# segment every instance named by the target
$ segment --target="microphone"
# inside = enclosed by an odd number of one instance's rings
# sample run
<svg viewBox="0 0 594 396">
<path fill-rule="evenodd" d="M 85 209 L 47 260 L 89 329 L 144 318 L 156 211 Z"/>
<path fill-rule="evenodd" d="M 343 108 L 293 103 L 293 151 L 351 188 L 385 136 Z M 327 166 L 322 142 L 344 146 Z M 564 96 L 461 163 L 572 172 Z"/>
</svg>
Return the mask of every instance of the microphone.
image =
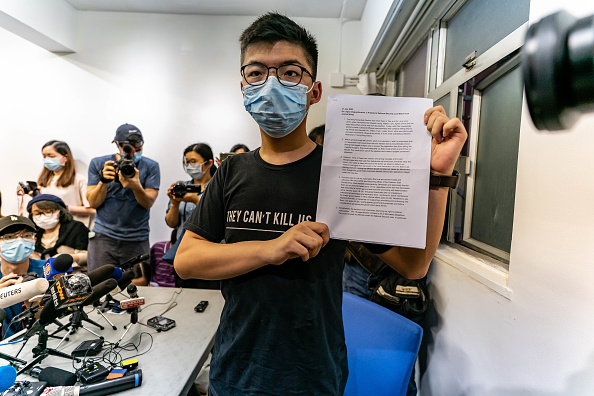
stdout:
<svg viewBox="0 0 594 396">
<path fill-rule="evenodd" d="M 92 292 L 91 281 L 87 275 L 83 274 L 72 274 L 60 277 L 50 288 L 51 297 L 56 308 L 60 309 L 76 305 L 87 299 Z"/>
<path fill-rule="evenodd" d="M 35 366 L 23 372 L 35 378 L 39 379 L 39 381 L 47 382 L 47 386 L 72 386 L 77 382 L 77 378 L 76 374 L 68 371 L 53 367 L 49 367 L 43 368 L 39 366 Z M 13 363 L 19 370 L 26 366 L 25 364 Z"/>
<path fill-rule="evenodd" d="M 118 288 L 123 291 L 125 289 L 129 286 L 132 280 L 136 277 L 135 272 L 136 271 L 130 270 L 123 272 L 121 279 L 118 282 Z"/>
<path fill-rule="evenodd" d="M 73 272 L 72 266 L 73 262 L 73 257 L 69 254 L 62 254 L 54 258 L 49 258 L 44 265 L 44 274 L 45 278 L 49 281 L 55 281 L 65 274 L 69 274 Z"/>
<path fill-rule="evenodd" d="M 141 254 L 130 259 L 121 264 L 120 266 L 123 270 L 127 270 L 128 269 L 134 265 L 140 263 L 149 259 L 151 255 L 147 254 Z"/>
<path fill-rule="evenodd" d="M 142 369 L 138 369 L 130 372 L 125 376 L 82 386 L 66 387 L 59 387 L 46 390 L 45 396 L 79 395 L 82 396 L 103 396 L 138 387 L 142 385 Z"/>
<path fill-rule="evenodd" d="M 128 309 L 137 307 L 145 304 L 145 300 L 144 297 L 138 297 L 136 285 L 130 284 L 127 289 L 130 299 L 120 301 L 120 307 L 123 309 Z"/>
<path fill-rule="evenodd" d="M 8 365 L 6 366 L 0 366 L 0 392 L 4 392 L 10 388 L 15 383 L 17 375 L 16 370 L 13 366 Z"/>
<path fill-rule="evenodd" d="M 102 282 L 111 277 L 114 272 L 115 266 L 110 264 L 107 264 L 87 273 L 87 275 L 91 282 L 91 286 L 95 286 Z"/>
<path fill-rule="evenodd" d="M 104 296 L 117 287 L 117 281 L 113 279 L 108 279 L 93 287 L 92 292 L 87 299 L 83 301 L 82 306 L 87 306 L 92 304 L 97 301 Z"/>
<path fill-rule="evenodd" d="M 12 285 L 8 287 L 0 289 L 0 308 L 6 308 L 40 294 L 43 294 L 49 287 L 49 282 L 43 278 L 39 278 L 28 282 Z"/>
</svg>

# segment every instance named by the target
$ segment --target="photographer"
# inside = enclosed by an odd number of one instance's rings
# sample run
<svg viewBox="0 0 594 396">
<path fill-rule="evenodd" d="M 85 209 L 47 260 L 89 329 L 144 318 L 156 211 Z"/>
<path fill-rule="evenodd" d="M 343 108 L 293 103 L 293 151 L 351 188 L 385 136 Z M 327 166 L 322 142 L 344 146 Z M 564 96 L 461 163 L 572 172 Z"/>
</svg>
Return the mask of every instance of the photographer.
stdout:
<svg viewBox="0 0 594 396">
<path fill-rule="evenodd" d="M 114 141 L 119 153 L 95 158 L 91 160 L 88 176 L 87 198 L 92 208 L 98 209 L 93 230 L 94 234 L 89 241 L 87 270 L 91 271 L 105 264 L 120 265 L 127 260 L 135 256 L 149 253 L 149 211 L 157 197 L 160 181 L 160 170 L 157 162 L 142 156 L 144 140 L 141 131 L 132 124 L 123 124 L 117 129 Z M 146 284 L 147 279 L 135 280 L 135 284 Z"/>
<path fill-rule="evenodd" d="M 25 217 L 14 215 L 9 215 L 0 219 L 0 289 L 16 284 L 21 283 L 23 279 L 22 275 L 32 272 L 36 273 L 39 277 L 43 277 L 43 269 L 44 261 L 30 258 L 31 253 L 35 250 L 35 226 L 33 222 Z M 16 331 L 21 330 L 12 328 L 6 329 L 6 325 L 11 321 L 13 317 L 21 313 L 21 308 L 22 304 L 18 303 L 4 309 L 6 316 L 2 330 L 3 336 L 10 336 Z"/>
<path fill-rule="evenodd" d="M 185 171 L 192 179 L 184 184 L 200 185 L 200 193 L 186 193 L 182 196 L 175 194 L 174 190 L 175 182 L 168 188 L 167 195 L 170 200 L 167 210 L 165 219 L 168 226 L 174 229 L 175 239 L 179 237 L 179 232 L 190 215 L 198 203 L 206 186 L 216 171 L 213 161 L 213 152 L 209 145 L 202 143 L 189 145 L 184 151 L 183 156 L 183 166 Z"/>
</svg>

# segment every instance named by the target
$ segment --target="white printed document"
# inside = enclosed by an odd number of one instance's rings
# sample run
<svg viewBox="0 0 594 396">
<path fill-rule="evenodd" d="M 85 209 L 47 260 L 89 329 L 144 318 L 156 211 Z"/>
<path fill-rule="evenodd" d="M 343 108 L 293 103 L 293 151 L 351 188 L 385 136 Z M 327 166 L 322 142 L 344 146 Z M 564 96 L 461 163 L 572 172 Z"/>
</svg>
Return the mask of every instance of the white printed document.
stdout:
<svg viewBox="0 0 594 396">
<path fill-rule="evenodd" d="M 433 106 L 432 99 L 329 94 L 328 99 L 324 146 L 316 220 L 329 226 L 331 238 L 418 248 L 425 248 L 426 236 L 430 167 L 431 136 L 424 123 L 424 112 Z"/>
</svg>

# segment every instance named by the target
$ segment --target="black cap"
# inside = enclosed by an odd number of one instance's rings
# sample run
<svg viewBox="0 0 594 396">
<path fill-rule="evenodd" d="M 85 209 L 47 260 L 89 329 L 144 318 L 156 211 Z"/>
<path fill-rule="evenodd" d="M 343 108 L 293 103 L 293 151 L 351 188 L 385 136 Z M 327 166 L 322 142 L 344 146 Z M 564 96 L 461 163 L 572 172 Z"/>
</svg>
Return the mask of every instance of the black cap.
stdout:
<svg viewBox="0 0 594 396">
<path fill-rule="evenodd" d="M 127 123 L 122 125 L 117 128 L 116 133 L 114 140 L 119 142 L 124 141 L 129 141 L 131 135 L 138 135 L 139 139 L 143 142 L 143 137 L 141 131 L 135 126 Z"/>
<path fill-rule="evenodd" d="M 32 231 L 36 231 L 35 224 L 29 219 L 25 217 L 16 215 L 9 215 L 0 219 L 0 235 L 6 234 L 8 230 L 12 228 L 16 231 L 26 227 L 30 228 Z M 15 226 L 20 226 L 25 226 L 23 227 L 12 227 Z"/>
</svg>

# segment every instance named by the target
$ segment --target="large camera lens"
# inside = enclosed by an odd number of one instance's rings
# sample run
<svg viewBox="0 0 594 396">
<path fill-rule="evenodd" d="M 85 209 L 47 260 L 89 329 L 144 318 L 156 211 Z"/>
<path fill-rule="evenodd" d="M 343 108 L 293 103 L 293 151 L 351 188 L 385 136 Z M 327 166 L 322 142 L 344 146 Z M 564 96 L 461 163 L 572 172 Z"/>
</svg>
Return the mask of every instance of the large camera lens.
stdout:
<svg viewBox="0 0 594 396">
<path fill-rule="evenodd" d="M 133 161 L 125 159 L 126 160 L 122 160 L 119 166 L 119 170 L 120 170 L 122 176 L 126 178 L 130 178 L 134 177 L 136 172 L 135 170 L 135 166 Z"/>
<path fill-rule="evenodd" d="M 536 127 L 541 130 L 559 130 L 571 127 L 580 114 L 594 110 L 594 16 L 589 16 L 578 20 L 566 12 L 562 11 L 546 17 L 529 28 L 523 52 L 523 71 L 526 96 L 531 117 Z"/>
</svg>

